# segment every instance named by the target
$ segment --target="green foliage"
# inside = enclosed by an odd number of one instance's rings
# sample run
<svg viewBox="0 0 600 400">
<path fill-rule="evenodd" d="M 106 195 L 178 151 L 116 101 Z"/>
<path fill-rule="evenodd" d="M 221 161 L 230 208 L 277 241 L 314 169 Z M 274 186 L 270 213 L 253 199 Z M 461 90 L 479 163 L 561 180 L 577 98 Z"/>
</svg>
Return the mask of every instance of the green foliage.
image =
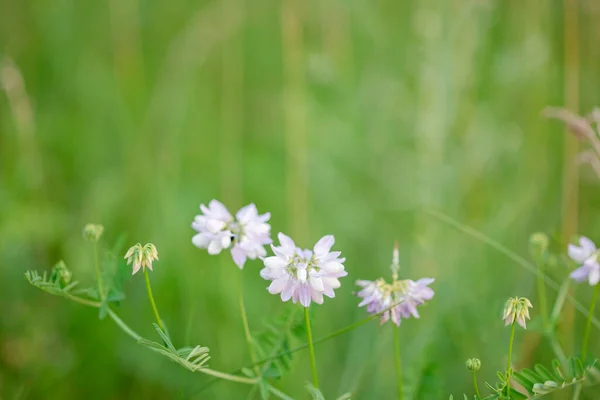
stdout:
<svg viewBox="0 0 600 400">
<path fill-rule="evenodd" d="M 537 364 L 531 369 L 526 368 L 518 372 L 514 373 L 513 377 L 518 382 L 526 389 L 531 398 L 537 398 L 558 391 L 575 384 L 584 382 L 588 378 L 588 374 L 593 370 L 597 370 L 595 363 L 585 366 L 579 358 L 570 358 L 566 368 L 560 364 L 558 360 L 553 360 L 551 371 L 541 364 Z"/>
<path fill-rule="evenodd" d="M 253 335 L 254 345 L 257 351 L 259 358 L 273 358 L 262 366 L 262 375 L 266 378 L 277 378 L 281 377 L 283 373 L 289 370 L 292 357 L 292 353 L 285 353 L 290 350 L 294 341 L 303 339 L 305 335 L 305 327 L 301 312 L 300 314 L 295 306 L 292 310 L 287 309 L 283 312 L 271 320 L 265 323 L 263 330 Z"/>
<path fill-rule="evenodd" d="M 41 275 L 36 271 L 27 271 L 25 274 L 26 278 L 30 284 L 50 294 L 68 298 L 72 295 L 71 290 L 78 285 L 77 281 L 70 282 L 69 284 L 65 285 L 59 274 L 54 271 L 56 271 L 55 267 L 49 277 L 46 271 Z"/>
<path fill-rule="evenodd" d="M 207 367 L 206 364 L 210 358 L 208 347 L 197 346 L 193 347 L 186 347 L 178 349 L 175 348 L 167 334 L 161 330 L 157 324 L 153 324 L 159 335 L 163 341 L 164 345 L 144 338 L 140 339 L 138 343 L 158 353 L 163 355 L 187 369 L 194 372 Z"/>
</svg>

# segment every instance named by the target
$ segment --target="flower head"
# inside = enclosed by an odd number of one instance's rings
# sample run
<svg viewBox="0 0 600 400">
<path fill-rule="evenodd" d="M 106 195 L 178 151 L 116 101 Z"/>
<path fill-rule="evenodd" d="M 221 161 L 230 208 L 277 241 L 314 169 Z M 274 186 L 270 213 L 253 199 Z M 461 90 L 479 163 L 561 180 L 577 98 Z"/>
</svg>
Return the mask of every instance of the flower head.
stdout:
<svg viewBox="0 0 600 400">
<path fill-rule="evenodd" d="M 152 243 L 148 243 L 143 246 L 139 243 L 138 243 L 130 248 L 129 249 L 124 257 L 127 261 L 128 265 L 133 263 L 133 270 L 132 275 L 136 274 L 143 266 L 144 272 L 146 267 L 147 268 L 152 271 L 152 265 L 153 261 L 158 260 L 158 253 L 156 247 Z"/>
<path fill-rule="evenodd" d="M 261 278 L 272 281 L 268 289 L 271 294 L 279 294 L 283 302 L 292 299 L 293 303 L 300 302 L 304 307 L 308 307 L 312 301 L 318 304 L 323 304 L 323 295 L 331 298 L 335 297 L 334 289 L 339 288 L 340 284 L 338 278 L 346 276 L 347 272 L 344 269 L 345 258 L 340 258 L 341 252 L 337 251 L 331 252 L 330 250 L 335 241 L 332 235 L 325 236 L 316 243 L 312 250 L 297 248 L 292 239 L 280 232 L 278 236 L 280 246 L 270 245 L 275 255 L 264 259 L 265 268 L 260 271 Z"/>
<path fill-rule="evenodd" d="M 396 243 L 394 248 L 391 267 L 393 280 L 392 283 L 387 283 L 382 277 L 374 281 L 364 280 L 359 280 L 355 283 L 362 288 L 356 295 L 364 299 L 359 303 L 359 307 L 365 306 L 368 313 L 373 314 L 377 314 L 381 313 L 380 319 L 381 325 L 391 319 L 393 323 L 399 326 L 402 318 L 406 319 L 411 317 L 420 318 L 417 307 L 434 296 L 434 291 L 428 286 L 435 281 L 431 278 L 423 278 L 416 281 L 410 280 L 398 280 L 399 260 L 398 244 Z"/>
<path fill-rule="evenodd" d="M 505 326 L 512 324 L 516 321 L 524 329 L 526 329 L 526 319 L 530 319 L 529 312 L 529 308 L 533 307 L 531 303 L 527 298 L 521 297 L 515 297 L 513 298 L 509 298 L 505 305 L 503 316 L 503 318 L 505 321 Z"/>
<path fill-rule="evenodd" d="M 97 242 L 101 236 L 103 232 L 104 228 L 103 225 L 97 224 L 92 224 L 90 223 L 85 225 L 83 229 L 83 236 L 86 241 L 93 242 Z"/>
<path fill-rule="evenodd" d="M 470 358 L 472 359 L 468 359 L 465 363 L 465 365 L 468 370 L 476 372 L 480 370 L 481 366 L 481 362 L 479 359 L 475 358 Z"/>
<path fill-rule="evenodd" d="M 397 280 L 391 283 L 387 283 L 382 277 L 375 281 L 359 280 L 355 283 L 363 288 L 356 295 L 363 298 L 358 307 L 365 306 L 368 313 L 373 314 L 382 313 L 380 319 L 381 325 L 391 319 L 393 323 L 399 326 L 402 318 L 408 319 L 412 316 L 415 318 L 421 318 L 416 308 L 434 296 L 434 291 L 428 286 L 435 281 L 431 278 L 422 278 L 417 281 L 409 280 Z"/>
<path fill-rule="evenodd" d="M 570 275 L 571 278 L 580 283 L 588 281 L 591 286 L 595 286 L 600 280 L 600 264 L 598 260 L 600 251 L 596 247 L 594 243 L 589 238 L 582 236 L 579 240 L 580 247 L 569 243 L 568 252 L 570 258 L 580 265 L 580 267 L 573 271 Z"/>
<path fill-rule="evenodd" d="M 247 259 L 254 259 L 266 256 L 266 251 L 264 246 L 271 243 L 270 234 L 270 226 L 267 222 L 270 217 L 270 213 L 259 215 L 255 204 L 250 204 L 239 210 L 234 218 L 222 203 L 216 200 L 212 200 L 207 208 L 203 203 L 200 207 L 203 214 L 197 215 L 192 223 L 192 228 L 198 232 L 192 239 L 193 244 L 198 247 L 207 249 L 209 254 L 214 255 L 219 254 L 222 250 L 231 248 L 232 260 L 242 269 Z"/>
</svg>

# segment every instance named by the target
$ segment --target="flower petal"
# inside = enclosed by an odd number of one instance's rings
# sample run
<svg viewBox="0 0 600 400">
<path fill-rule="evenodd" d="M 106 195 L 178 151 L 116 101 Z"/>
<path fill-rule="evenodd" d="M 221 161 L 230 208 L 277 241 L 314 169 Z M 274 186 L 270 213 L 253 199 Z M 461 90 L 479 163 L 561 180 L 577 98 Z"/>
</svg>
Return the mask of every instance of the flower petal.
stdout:
<svg viewBox="0 0 600 400">
<path fill-rule="evenodd" d="M 316 256 L 317 257 L 321 257 L 327 255 L 335 242 L 335 240 L 333 235 L 327 235 L 323 237 L 315 244 L 315 245 L 313 249 Z"/>
</svg>

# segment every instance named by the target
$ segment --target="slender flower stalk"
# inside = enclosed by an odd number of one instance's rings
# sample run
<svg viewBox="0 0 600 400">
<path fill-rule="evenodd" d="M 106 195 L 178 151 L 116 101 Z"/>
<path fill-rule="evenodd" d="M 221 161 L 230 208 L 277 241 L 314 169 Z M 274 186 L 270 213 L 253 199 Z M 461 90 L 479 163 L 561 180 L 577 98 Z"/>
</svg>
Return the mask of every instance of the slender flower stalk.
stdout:
<svg viewBox="0 0 600 400">
<path fill-rule="evenodd" d="M 165 331 L 162 321 L 159 315 L 153 295 L 149 278 L 148 270 L 146 269 L 145 268 L 144 272 L 146 283 L 149 299 L 158 325 L 161 329 L 161 330 Z"/>
<path fill-rule="evenodd" d="M 261 371 L 259 366 L 256 362 L 256 356 L 249 327 L 244 301 L 243 290 L 243 283 L 242 270 L 239 275 L 238 286 L 238 296 L 240 312 L 244 330 L 245 338 L 247 343 L 250 356 L 252 363 L 255 364 L 254 369 L 257 377 L 261 377 Z"/>
<path fill-rule="evenodd" d="M 590 332 L 591 328 L 591 324 L 599 291 L 600 291 L 600 284 L 595 284 L 594 290 L 590 306 L 587 320 L 583 338 L 582 351 L 582 359 L 584 363 L 587 355 L 587 350 Z"/>
<path fill-rule="evenodd" d="M 307 333 L 307 338 L 309 349 L 311 366 L 313 378 L 313 386 L 318 389 L 318 379 L 316 363 L 315 357 L 314 346 L 311 329 L 308 307 L 304 307 L 304 314 Z"/>
<path fill-rule="evenodd" d="M 98 295 L 103 303 L 105 296 L 104 292 L 100 265 L 98 251 L 98 242 L 103 232 L 104 228 L 101 224 L 86 224 L 83 230 L 83 236 L 86 241 L 93 243 L 94 249 L 94 263 L 95 269 L 98 288 Z"/>
<path fill-rule="evenodd" d="M 512 360 L 512 355 L 513 347 L 515 332 L 515 325 L 516 321 L 513 321 L 511 325 L 511 332 L 510 336 L 508 354 L 506 371 L 507 381 L 507 395 L 510 396 L 510 391 L 512 375 L 512 366 L 511 368 Z"/>
<path fill-rule="evenodd" d="M 547 251 L 549 244 L 548 236 L 543 233 L 538 232 L 530 236 L 530 252 L 538 268 L 537 275 L 537 284 L 539 304 L 540 314 L 542 318 L 542 323 L 543 327 L 546 332 L 549 330 L 549 316 L 547 304 L 546 288 L 544 278 L 545 276 L 544 271 L 545 261 L 547 257 Z"/>
<path fill-rule="evenodd" d="M 395 362 L 396 376 L 397 380 L 398 400 L 404 400 L 403 380 L 402 367 L 400 345 L 400 341 L 399 326 L 392 324 L 394 335 Z"/>
<path fill-rule="evenodd" d="M 472 371 L 472 376 L 473 380 L 474 390 L 476 394 L 476 398 L 479 399 L 481 398 L 477 382 L 476 373 L 476 372 L 480 370 L 481 366 L 481 362 L 480 360 L 476 358 L 471 358 L 473 359 L 468 359 L 465 364 L 468 370 Z"/>
</svg>

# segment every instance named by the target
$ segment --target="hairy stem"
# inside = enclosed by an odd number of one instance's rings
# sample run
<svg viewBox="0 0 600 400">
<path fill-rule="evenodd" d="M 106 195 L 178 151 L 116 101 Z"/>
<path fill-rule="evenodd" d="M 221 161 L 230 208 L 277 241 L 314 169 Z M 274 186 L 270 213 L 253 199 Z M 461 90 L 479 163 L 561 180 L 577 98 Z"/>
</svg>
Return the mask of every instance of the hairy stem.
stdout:
<svg viewBox="0 0 600 400">
<path fill-rule="evenodd" d="M 305 321 L 307 332 L 307 337 L 310 356 L 311 367 L 312 371 L 313 379 L 313 386 L 318 389 L 318 380 L 316 364 L 315 358 L 314 345 L 312 337 L 312 333 L 311 328 L 308 307 L 305 307 L 304 310 Z"/>
<path fill-rule="evenodd" d="M 472 372 L 474 389 L 478 400 L 481 399 L 481 398 L 477 382 L 476 376 L 476 372 L 473 370 Z"/>
<path fill-rule="evenodd" d="M 244 303 L 243 290 L 243 269 L 240 272 L 238 283 L 238 295 L 239 305 L 244 331 L 245 337 L 248 347 L 248 349 L 252 363 L 253 363 L 256 376 L 260 378 L 262 374 L 259 365 L 255 363 L 257 359 L 255 353 L 251 335 L 249 327 L 248 322 L 246 311 Z"/>
<path fill-rule="evenodd" d="M 512 375 L 512 366 L 511 368 L 512 360 L 512 355 L 514 339 L 516 320 L 512 322 L 511 327 L 511 331 L 509 344 L 507 364 L 506 372 L 507 376 L 507 394 L 510 399 L 510 391 Z"/>
<path fill-rule="evenodd" d="M 148 269 L 144 268 L 144 272 L 147 289 L 150 302 L 157 321 L 158 326 L 164 331 L 164 327 L 163 325 L 156 306 L 152 292 L 151 286 L 149 278 Z"/>
<path fill-rule="evenodd" d="M 394 341 L 395 365 L 397 382 L 398 396 L 398 400 L 403 400 L 404 398 L 402 367 L 401 357 L 400 344 L 399 326 L 392 323 L 394 334 Z"/>
<path fill-rule="evenodd" d="M 591 324 L 599 291 L 600 291 L 600 284 L 595 284 L 594 290 L 590 306 L 587 320 L 583 338 L 582 351 L 582 361 L 585 362 L 587 354 L 588 341 L 591 328 Z"/>
</svg>

